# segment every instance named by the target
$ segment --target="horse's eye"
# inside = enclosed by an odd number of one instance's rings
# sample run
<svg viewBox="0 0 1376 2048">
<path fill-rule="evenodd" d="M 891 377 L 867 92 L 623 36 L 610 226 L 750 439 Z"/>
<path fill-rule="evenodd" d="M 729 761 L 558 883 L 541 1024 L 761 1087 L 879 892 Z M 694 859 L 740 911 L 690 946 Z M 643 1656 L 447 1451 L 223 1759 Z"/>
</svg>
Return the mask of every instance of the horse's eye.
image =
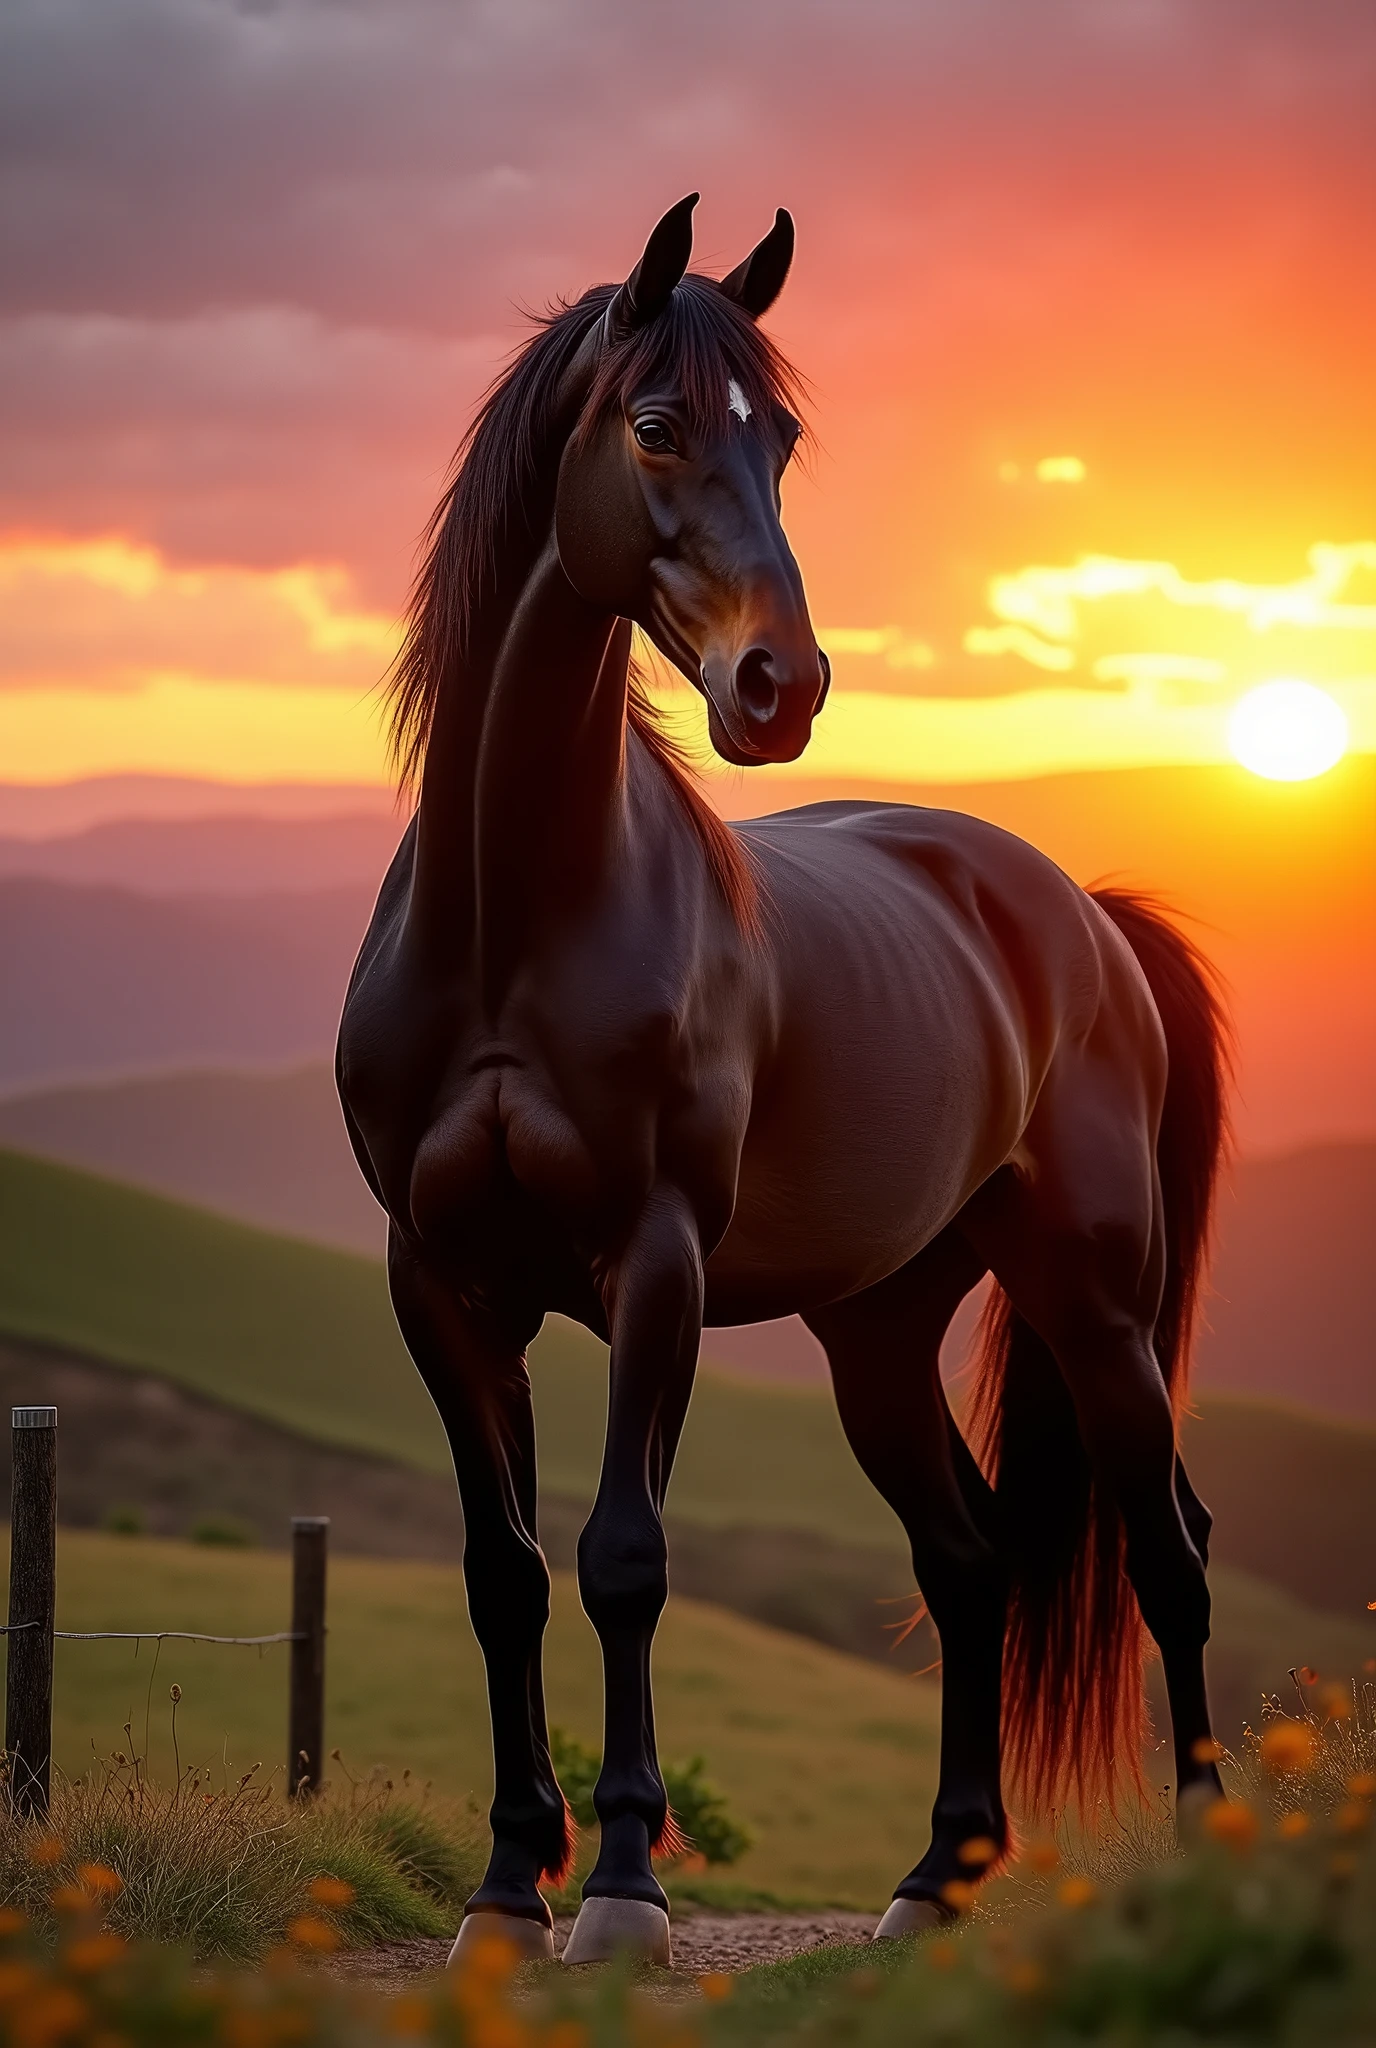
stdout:
<svg viewBox="0 0 1376 2048">
<path fill-rule="evenodd" d="M 673 436 L 663 421 L 656 417 L 648 416 L 635 422 L 634 432 L 638 445 L 648 452 L 659 453 L 672 452 L 674 445 Z"/>
</svg>

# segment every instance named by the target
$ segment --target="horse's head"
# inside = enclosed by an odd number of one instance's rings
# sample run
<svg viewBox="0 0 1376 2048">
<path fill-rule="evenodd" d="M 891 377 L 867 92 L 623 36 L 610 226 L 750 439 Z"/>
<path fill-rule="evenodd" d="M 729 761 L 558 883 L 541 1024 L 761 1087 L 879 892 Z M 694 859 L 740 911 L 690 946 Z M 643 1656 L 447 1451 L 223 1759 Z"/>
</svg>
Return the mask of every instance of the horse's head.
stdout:
<svg viewBox="0 0 1376 2048">
<path fill-rule="evenodd" d="M 798 566 L 780 523 L 780 480 L 800 434 L 787 369 L 754 324 L 778 295 L 791 262 L 794 226 L 785 212 L 744 263 L 719 283 L 687 272 L 695 194 L 663 216 L 630 278 L 612 294 L 581 352 L 572 382 L 581 410 L 561 463 L 555 533 L 563 568 L 583 597 L 635 622 L 708 700 L 710 737 L 719 755 L 741 766 L 794 760 L 802 753 L 830 682 L 829 664 L 815 643 Z"/>
</svg>

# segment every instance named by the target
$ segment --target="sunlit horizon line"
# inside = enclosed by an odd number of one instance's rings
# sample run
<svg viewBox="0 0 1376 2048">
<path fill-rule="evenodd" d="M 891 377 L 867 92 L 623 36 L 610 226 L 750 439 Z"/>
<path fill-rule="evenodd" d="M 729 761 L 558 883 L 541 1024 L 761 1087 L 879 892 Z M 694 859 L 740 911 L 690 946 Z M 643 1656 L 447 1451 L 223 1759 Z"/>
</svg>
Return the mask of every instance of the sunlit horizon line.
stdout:
<svg viewBox="0 0 1376 2048">
<path fill-rule="evenodd" d="M 0 689 L 0 756 L 9 779 L 37 783 L 105 773 L 203 774 L 246 781 L 389 782 L 376 687 L 396 643 L 396 619 L 356 604 L 350 572 L 339 564 L 172 566 L 157 546 L 116 536 L 77 539 L 12 530 L 0 536 L 0 593 L 14 683 Z M 951 785 L 1110 769 L 1229 762 L 1226 724 L 1237 690 L 1266 680 L 1250 671 L 1229 686 L 1226 665 L 1207 655 L 1159 650 L 1100 654 L 1092 665 L 1097 685 L 1065 682 L 981 695 L 854 688 L 870 658 L 899 669 L 926 668 L 935 657 L 927 642 L 894 625 L 831 629 L 839 681 L 804 762 L 765 775 Z M 1191 584 L 1168 564 L 1089 555 L 1067 569 L 1019 571 L 1003 582 L 1051 577 L 1071 615 L 1085 593 L 1120 594 L 1128 583 L 1160 595 L 1162 582 L 1250 619 L 1303 610 L 1330 623 L 1376 622 L 1376 607 L 1339 603 L 1357 571 L 1376 570 L 1376 542 L 1314 545 L 1309 578 L 1283 585 Z M 1376 749 L 1376 651 L 1355 676 L 1317 678 L 1343 707 L 1358 753 Z M 718 772 L 707 748 L 699 700 L 680 679 L 660 693 L 709 780 Z M 54 618 L 52 673 L 42 667 L 53 582 L 74 593 Z M 1013 641 L 1033 629 L 1008 622 L 980 630 Z M 1072 649 L 1046 642 L 1055 670 L 1075 665 Z"/>
<path fill-rule="evenodd" d="M 165 674 L 140 692 L 64 691 L 64 718 L 54 725 L 51 691 L 0 691 L 0 754 L 7 782 L 36 785 L 121 773 L 195 776 L 224 781 L 390 784 L 378 697 L 319 685 L 299 687 L 211 681 Z M 1134 768 L 1232 765 L 1226 732 L 1231 704 L 1163 704 L 1134 692 L 1090 692 L 1062 686 L 999 697 L 934 698 L 847 691 L 833 693 L 805 754 L 795 763 L 751 770 L 751 780 L 800 779 L 952 786 Z M 659 695 L 667 724 L 684 743 L 708 785 L 732 776 L 710 751 L 701 700 L 685 686 Z M 1376 753 L 1376 675 L 1326 688 L 1347 717 L 1352 753 Z"/>
</svg>

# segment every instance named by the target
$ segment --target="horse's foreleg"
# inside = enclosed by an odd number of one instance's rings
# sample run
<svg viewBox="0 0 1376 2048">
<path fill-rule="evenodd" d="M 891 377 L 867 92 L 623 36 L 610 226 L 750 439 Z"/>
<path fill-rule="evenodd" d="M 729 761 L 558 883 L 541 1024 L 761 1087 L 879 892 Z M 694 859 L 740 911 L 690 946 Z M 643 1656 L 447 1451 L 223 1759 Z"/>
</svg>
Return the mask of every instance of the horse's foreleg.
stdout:
<svg viewBox="0 0 1376 2048">
<path fill-rule="evenodd" d="M 537 1538 L 535 1446 L 530 1388 L 521 1339 L 499 1337 L 395 1241 L 388 1257 L 392 1297 L 405 1342 L 440 1413 L 452 1450 L 465 1517 L 464 1568 L 471 1620 L 486 1664 L 494 1751 L 493 1846 L 486 1875 L 468 1903 L 454 1952 L 496 1927 L 524 1952 L 552 1956 L 551 1914 L 537 1886 L 542 1876 L 561 1876 L 572 1851 L 567 1809 L 549 1757 L 540 1650 L 549 1612 L 550 1578 Z"/>
<path fill-rule="evenodd" d="M 648 1203 L 617 1267 L 611 1303 L 612 1338 L 607 1433 L 599 1492 L 578 1546 L 579 1592 L 602 1646 L 605 1690 L 605 1737 L 602 1769 L 593 1795 L 602 1835 L 596 1865 L 583 1887 L 584 1903 L 564 1957 L 571 1964 L 601 1960 L 622 1947 L 668 1962 L 667 1899 L 651 1870 L 651 1855 L 668 1826 L 667 1799 L 656 1753 L 650 1670 L 651 1643 L 667 1596 L 667 1553 L 661 1510 L 690 1394 L 701 1335 L 702 1261 L 696 1225 L 687 1203 L 675 1190 L 658 1190 Z"/>
<path fill-rule="evenodd" d="M 992 1497 L 950 1416 L 937 1368 L 941 1341 L 958 1302 L 981 1275 L 982 1266 L 958 1241 L 947 1238 L 934 1244 L 907 1268 L 876 1288 L 806 1317 L 828 1353 L 843 1428 L 866 1474 L 899 1516 L 910 1539 L 915 1575 L 942 1644 L 943 1684 L 940 1777 L 928 1850 L 900 1886 L 877 1932 L 883 1936 L 913 1933 L 949 1915 L 947 1887 L 977 1880 L 1005 1849 L 1007 1828 L 1000 1790 L 1000 1688 L 1005 1606 L 1004 1572 L 988 1532 Z"/>
</svg>

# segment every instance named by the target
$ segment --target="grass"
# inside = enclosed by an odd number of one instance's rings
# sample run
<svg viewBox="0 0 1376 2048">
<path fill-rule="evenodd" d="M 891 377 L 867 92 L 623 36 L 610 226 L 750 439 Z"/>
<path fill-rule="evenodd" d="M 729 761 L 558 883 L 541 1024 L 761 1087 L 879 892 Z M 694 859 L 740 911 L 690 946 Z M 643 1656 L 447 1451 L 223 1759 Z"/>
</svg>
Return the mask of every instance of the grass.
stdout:
<svg viewBox="0 0 1376 2048">
<path fill-rule="evenodd" d="M 228 1781 L 217 1770 L 189 1769 L 167 1790 L 149 1781 L 127 1731 L 128 1748 L 73 1781 L 58 1777 L 46 1826 L 0 1813 L 0 1899 L 26 1912 L 39 1932 L 51 1935 L 90 1871 L 110 1872 L 108 1924 L 129 1937 L 185 1944 L 197 1957 L 253 1960 L 284 1939 L 295 1916 L 312 1909 L 312 1891 L 346 1886 L 349 1896 L 334 1916 L 337 1934 L 350 1947 L 451 1932 L 465 1897 L 477 1881 L 486 1856 L 482 1833 L 471 1813 L 395 1798 L 376 1784 L 317 1802 L 288 1802 L 251 1771 Z"/>
<path fill-rule="evenodd" d="M 63 1938 L 48 1951 L 21 1912 L 0 1912 L 0 2026 L 22 2048 L 209 2043 L 251 2048 L 294 2042 L 332 2048 L 379 2048 L 400 2038 L 458 2048 L 863 2048 L 1067 2048 L 1076 2041 L 1128 2048 L 1263 2048 L 1358 2048 L 1376 2038 L 1376 1856 L 1373 1852 L 1376 1744 L 1367 1700 L 1360 1721 L 1339 1729 L 1321 1719 L 1275 1723 L 1293 1762 L 1296 1730 L 1345 1778 L 1340 1803 L 1291 1797 L 1279 1825 L 1263 1801 L 1202 1810 L 1186 1851 L 1147 1861 L 1106 1885 L 1043 1871 L 1043 1894 L 1003 1920 L 967 1914 L 954 1929 L 920 1941 L 816 1952 L 730 1978 L 712 1975 L 666 1999 L 654 1975 L 619 1966 L 566 1973 L 557 1965 L 518 1967 L 502 1941 L 477 1946 L 459 1969 L 384 2000 L 298 1966 L 283 1948 L 257 1976 L 191 1971 L 175 1951 L 127 1942 L 101 1917 L 119 1908 L 119 1875 L 97 1866 L 62 1888 Z M 324 1908 L 287 1922 L 297 1953 L 317 1954 L 340 1940 L 327 1912 L 348 1910 L 346 1887 L 315 1890 Z M 1283 1777 L 1278 1750 L 1265 1754 L 1264 1735 L 1256 1768 Z"/>
<path fill-rule="evenodd" d="M 66 1167 L 0 1150 L 0 1328 L 11 1335 L 61 1345 L 117 1364 L 147 1370 L 309 1436 L 448 1474 L 449 1456 L 435 1413 L 396 1332 L 380 1262 L 281 1237 Z M 673 1514 L 720 1526 L 731 1522 L 810 1529 L 853 1543 L 894 1543 L 899 1525 L 862 1476 L 846 1446 L 830 1399 L 811 1391 L 747 1387 L 702 1374 L 669 1496 Z M 605 1350 L 584 1331 L 553 1317 L 531 1352 L 544 1483 L 550 1490 L 591 1500 L 600 1461 L 606 1402 Z"/>
<path fill-rule="evenodd" d="M 686 1763 L 698 1755 L 755 1844 L 729 1872 L 734 1898 L 879 1906 L 922 1849 L 935 1776 L 938 1707 L 936 1689 L 710 1607 L 674 1599 L 660 1631 L 654 1656 L 660 1749 L 666 1760 Z M 361 1779 L 375 1768 L 400 1789 L 404 1768 L 441 1799 L 470 1800 L 484 1814 L 490 1797 L 488 1717 L 483 1673 L 456 1569 L 341 1557 L 330 1560 L 326 1738 Z M 177 1732 L 181 1763 L 209 1761 L 232 1779 L 258 1762 L 271 1772 L 285 1750 L 286 1653 L 172 1643 L 57 1643 L 54 1753 L 69 1776 L 127 1744 L 125 1722 L 161 1782 L 174 1778 L 169 1691 L 181 1685 Z M 286 1625 L 289 1563 L 281 1554 L 59 1531 L 59 1628 L 191 1627 L 224 1634 L 262 1633 Z M 569 1577 L 557 1573 L 546 1663 L 551 1717 L 589 1748 L 601 1748 L 601 1674 L 598 1647 Z"/>
<path fill-rule="evenodd" d="M 660 1750 L 666 1760 L 685 1763 L 697 1756 L 755 1842 L 725 1878 L 692 1880 L 692 1895 L 728 1903 L 798 1902 L 879 1907 L 924 1847 L 935 1773 L 939 1705 L 936 1687 L 675 1596 L 656 1640 L 655 1671 Z M 330 1562 L 327 1733 L 361 1779 L 375 1769 L 400 1788 L 403 1773 L 483 1812 L 490 1797 L 486 1687 L 456 1568 L 336 1557 Z M 286 1650 L 250 1651 L 195 1644 L 57 1643 L 55 1737 L 57 1762 L 72 1777 L 122 1746 L 126 1721 L 158 1780 L 174 1778 L 169 1689 L 181 1685 L 177 1730 L 181 1764 L 210 1761 L 232 1779 L 256 1763 L 270 1773 L 285 1749 Z M 286 1624 L 289 1564 L 283 1555 L 59 1531 L 59 1626 L 71 1628 L 193 1628 L 224 1634 L 263 1633 Z M 1301 1659 L 1330 1679 L 1358 1670 L 1376 1632 L 1306 1611 L 1283 1595 L 1219 1570 L 1214 1663 L 1231 1656 L 1247 1687 L 1234 1728 Z M 551 1719 L 590 1750 L 601 1747 L 601 1676 L 598 1648 L 568 1575 L 557 1574 L 546 1662 Z"/>
<path fill-rule="evenodd" d="M 382 1454 L 447 1477 L 450 1462 L 436 1416 L 399 1341 L 378 1262 L 278 1236 L 66 1167 L 0 1150 L 0 1330 L 163 1375 L 200 1393 L 323 1441 Z M 1367 1579 L 1369 1502 L 1376 1493 L 1376 1429 L 1332 1423 L 1280 1404 L 1230 1398 L 1207 1400 L 1186 1431 L 1186 1455 L 1215 1511 L 1217 1557 L 1280 1585 L 1298 1600 L 1358 1618 L 1376 1589 Z M 670 1512 L 681 1524 L 805 1531 L 848 1546 L 873 1546 L 901 1558 L 905 1546 L 896 1521 L 859 1473 L 826 1393 L 742 1384 L 704 1371 L 699 1379 L 669 1495 Z M 605 1417 L 605 1352 L 585 1331 L 552 1317 L 531 1353 L 545 1489 L 585 1503 L 594 1491 Z"/>
</svg>

